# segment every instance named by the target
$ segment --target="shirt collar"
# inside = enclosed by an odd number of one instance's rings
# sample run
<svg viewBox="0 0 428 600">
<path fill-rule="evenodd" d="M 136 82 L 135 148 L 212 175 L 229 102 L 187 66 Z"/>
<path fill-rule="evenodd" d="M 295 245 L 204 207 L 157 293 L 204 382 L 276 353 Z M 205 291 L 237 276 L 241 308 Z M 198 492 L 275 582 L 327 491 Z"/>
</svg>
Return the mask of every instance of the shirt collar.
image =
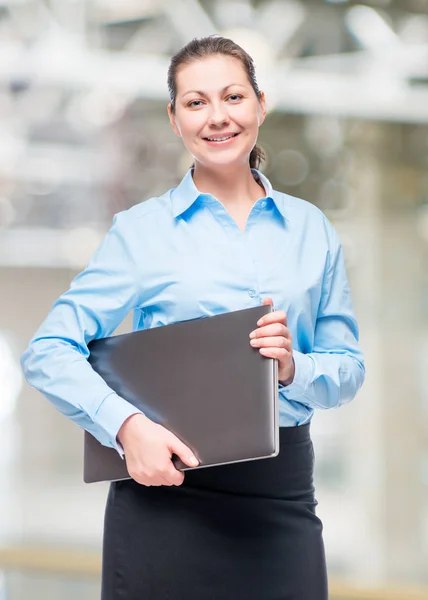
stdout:
<svg viewBox="0 0 428 600">
<path fill-rule="evenodd" d="M 173 216 L 177 217 L 183 213 L 202 195 L 196 187 L 194 183 L 192 175 L 193 170 L 191 167 L 185 175 L 177 187 L 172 192 L 171 197 L 173 208 Z"/>
<path fill-rule="evenodd" d="M 253 173 L 257 174 L 261 181 L 265 189 L 266 193 L 266 197 L 272 199 L 272 200 L 280 213 L 285 220 L 288 220 L 286 212 L 284 199 L 284 195 L 277 191 L 273 190 L 272 186 L 268 178 L 259 171 L 255 169 L 252 169 Z"/>
<path fill-rule="evenodd" d="M 205 196 L 196 187 L 193 180 L 193 170 L 191 167 L 185 175 L 178 186 L 172 192 L 171 197 L 173 209 L 173 216 L 176 218 L 185 212 L 200 197 Z M 252 169 L 252 172 L 259 177 L 266 191 L 266 197 L 272 199 L 282 216 L 286 219 L 285 208 L 282 194 L 274 191 L 270 182 L 266 176 L 256 169 Z"/>
</svg>

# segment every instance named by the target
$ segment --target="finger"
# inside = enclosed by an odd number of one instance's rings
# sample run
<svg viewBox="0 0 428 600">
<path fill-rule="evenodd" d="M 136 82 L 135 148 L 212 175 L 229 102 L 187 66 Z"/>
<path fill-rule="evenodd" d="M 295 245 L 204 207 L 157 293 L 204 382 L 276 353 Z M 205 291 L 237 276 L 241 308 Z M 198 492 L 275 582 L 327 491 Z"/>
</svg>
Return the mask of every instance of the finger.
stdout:
<svg viewBox="0 0 428 600">
<path fill-rule="evenodd" d="M 168 485 L 173 486 L 180 486 L 183 482 L 185 477 L 184 473 L 180 471 L 171 463 L 171 467 L 168 472 L 168 474 L 164 478 L 168 481 Z"/>
<path fill-rule="evenodd" d="M 172 460 L 172 456 L 169 456 L 166 464 L 162 472 L 163 477 L 168 481 L 168 485 L 178 486 L 182 484 L 184 480 L 185 474 L 176 467 Z"/>
<path fill-rule="evenodd" d="M 274 306 L 274 304 L 272 298 L 268 297 L 263 300 L 262 305 L 269 305 Z"/>
<path fill-rule="evenodd" d="M 199 462 L 192 450 L 181 441 L 175 435 L 171 434 L 168 445 L 170 452 L 176 454 L 187 465 L 191 467 L 198 466 Z"/>
<path fill-rule="evenodd" d="M 159 469 L 157 474 L 165 480 L 165 485 L 171 486 L 174 485 L 181 485 L 184 480 L 184 473 L 177 469 L 174 464 L 172 460 L 172 456 L 175 452 L 169 449 L 168 445 L 165 449 L 166 451 L 162 458 L 162 462 Z M 170 434 L 174 438 L 174 434 Z"/>
<path fill-rule="evenodd" d="M 140 478 L 135 478 L 138 482 L 147 486 L 151 486 L 155 487 L 166 486 L 179 485 L 183 482 L 184 476 L 179 472 L 174 469 L 178 474 L 178 478 L 175 474 L 167 465 L 165 468 L 153 474 L 139 477 Z"/>
<path fill-rule="evenodd" d="M 176 469 L 170 459 L 167 464 L 159 473 L 159 477 L 162 481 L 162 485 L 172 486 L 181 485 L 184 480 L 184 474 Z"/>
<path fill-rule="evenodd" d="M 163 481 L 161 481 L 158 477 L 150 476 L 139 474 L 133 474 L 129 473 L 133 480 L 134 480 L 141 485 L 143 485 L 147 487 L 156 487 L 162 485 L 163 485 Z"/>
<path fill-rule="evenodd" d="M 167 463 L 171 462 L 169 460 L 169 458 L 163 467 L 163 468 L 159 470 L 154 478 L 160 485 L 164 485 L 169 486 L 174 485 L 174 479 L 173 475 L 171 478 L 170 465 Z"/>
<path fill-rule="evenodd" d="M 284 348 L 290 351 L 291 347 L 291 340 L 282 336 L 277 336 L 273 337 L 257 338 L 250 340 L 251 346 L 255 348 L 263 348 L 275 347 Z"/>
<path fill-rule="evenodd" d="M 285 311 L 275 311 L 265 315 L 256 322 L 259 327 L 265 325 L 277 322 L 284 323 L 282 324 L 287 325 L 287 317 Z"/>
<path fill-rule="evenodd" d="M 164 485 L 170 485 L 168 481 L 169 467 L 169 458 L 167 453 L 165 459 L 163 468 L 149 468 L 147 469 L 143 467 L 139 468 L 128 468 L 128 471 L 131 477 L 138 483 L 142 485 L 158 487 Z"/>
<path fill-rule="evenodd" d="M 160 487 L 166 484 L 165 480 L 162 478 L 155 478 L 157 479 L 150 480 L 148 485 L 152 487 Z"/>
<path fill-rule="evenodd" d="M 148 487 L 154 485 L 152 486 L 157 485 L 156 480 L 156 478 L 154 474 L 148 474 L 138 470 L 136 471 L 132 471 L 128 469 L 129 474 L 135 481 L 141 485 L 144 485 Z"/>
<path fill-rule="evenodd" d="M 170 487 L 175 484 L 171 483 L 170 482 L 167 478 L 159 476 L 152 480 L 150 481 L 149 485 L 155 487 L 167 486 Z"/>
<path fill-rule="evenodd" d="M 267 348 L 263 347 L 259 349 L 259 353 L 268 358 L 273 358 L 282 361 L 288 360 L 292 356 L 292 352 L 284 348 L 274 347 L 269 347 Z"/>
<path fill-rule="evenodd" d="M 165 463 L 161 472 L 161 475 L 167 480 L 169 485 L 182 485 L 184 478 L 184 473 L 176 468 L 176 467 L 172 460 L 172 455 L 169 455 Z"/>
<path fill-rule="evenodd" d="M 291 338 L 291 334 L 288 328 L 282 323 L 272 323 L 274 324 L 266 325 L 262 326 L 255 330 L 250 333 L 250 338 L 264 337 L 273 336 L 281 336 Z"/>
</svg>

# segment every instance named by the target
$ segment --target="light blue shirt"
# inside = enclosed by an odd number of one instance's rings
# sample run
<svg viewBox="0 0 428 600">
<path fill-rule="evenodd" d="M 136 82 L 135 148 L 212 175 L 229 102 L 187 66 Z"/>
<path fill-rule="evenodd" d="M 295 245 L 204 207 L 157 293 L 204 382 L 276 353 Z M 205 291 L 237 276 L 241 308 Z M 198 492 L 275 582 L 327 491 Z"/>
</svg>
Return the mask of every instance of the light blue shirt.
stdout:
<svg viewBox="0 0 428 600">
<path fill-rule="evenodd" d="M 185 320 L 213 315 L 260 305 L 265 297 L 273 298 L 275 308 L 286 312 L 293 341 L 295 376 L 291 385 L 279 388 L 280 426 L 294 426 L 309 422 L 316 408 L 324 409 L 337 407 L 353 398 L 363 382 L 365 372 L 340 243 L 333 227 L 320 210 L 310 203 L 273 190 L 267 178 L 257 171 L 267 194 L 254 204 L 243 233 L 217 198 L 197 191 L 190 169 L 178 186 L 159 197 L 152 198 L 116 215 L 111 228 L 84 271 L 73 280 L 69 289 L 56 301 L 22 357 L 21 363 L 28 382 L 43 393 L 61 412 L 92 434 L 104 445 L 122 451 L 115 438 L 121 425 L 137 409 L 112 391 L 87 362 L 89 341 L 111 335 L 128 313 L 133 310 L 133 330 L 147 329 Z"/>
</svg>

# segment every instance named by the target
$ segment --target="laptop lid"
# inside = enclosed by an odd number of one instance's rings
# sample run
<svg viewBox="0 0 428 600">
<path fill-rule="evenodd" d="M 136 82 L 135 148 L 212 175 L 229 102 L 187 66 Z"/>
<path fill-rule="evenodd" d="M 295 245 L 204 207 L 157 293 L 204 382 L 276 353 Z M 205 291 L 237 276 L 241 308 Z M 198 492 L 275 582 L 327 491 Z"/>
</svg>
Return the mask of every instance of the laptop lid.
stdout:
<svg viewBox="0 0 428 600">
<path fill-rule="evenodd" d="M 118 395 L 137 407 L 149 418 L 167 428 L 189 446 L 200 461 L 199 468 L 271 457 L 279 452 L 279 431 L 277 361 L 263 356 L 249 344 L 249 333 L 256 328 L 258 319 L 274 309 L 268 305 L 250 308 L 92 341 L 89 345 L 89 361 L 94 369 Z M 130 478 L 125 463 L 114 449 L 103 446 L 89 433 L 85 431 L 84 450 L 84 482 Z M 189 468 L 175 455 L 173 461 L 178 469 L 185 470 Z"/>
</svg>

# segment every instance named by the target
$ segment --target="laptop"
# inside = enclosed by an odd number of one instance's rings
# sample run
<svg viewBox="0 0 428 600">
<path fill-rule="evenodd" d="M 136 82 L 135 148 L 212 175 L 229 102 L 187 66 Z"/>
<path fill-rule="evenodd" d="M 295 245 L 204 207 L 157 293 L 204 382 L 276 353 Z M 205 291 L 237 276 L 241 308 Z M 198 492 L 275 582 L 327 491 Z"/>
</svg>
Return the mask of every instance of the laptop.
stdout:
<svg viewBox="0 0 428 600">
<path fill-rule="evenodd" d="M 279 453 L 279 421 L 277 360 L 262 356 L 249 342 L 249 333 L 256 328 L 258 319 L 273 310 L 273 306 L 265 305 L 177 323 L 96 340 L 89 343 L 89 361 L 93 368 L 117 394 L 141 410 L 147 417 L 171 431 L 192 449 L 200 462 L 197 469 L 272 457 Z M 130 479 L 125 462 L 113 448 L 101 445 L 91 434 L 84 431 L 84 471 L 83 478 L 86 483 Z M 174 454 L 172 459 L 177 470 L 191 469 Z"/>
</svg>

